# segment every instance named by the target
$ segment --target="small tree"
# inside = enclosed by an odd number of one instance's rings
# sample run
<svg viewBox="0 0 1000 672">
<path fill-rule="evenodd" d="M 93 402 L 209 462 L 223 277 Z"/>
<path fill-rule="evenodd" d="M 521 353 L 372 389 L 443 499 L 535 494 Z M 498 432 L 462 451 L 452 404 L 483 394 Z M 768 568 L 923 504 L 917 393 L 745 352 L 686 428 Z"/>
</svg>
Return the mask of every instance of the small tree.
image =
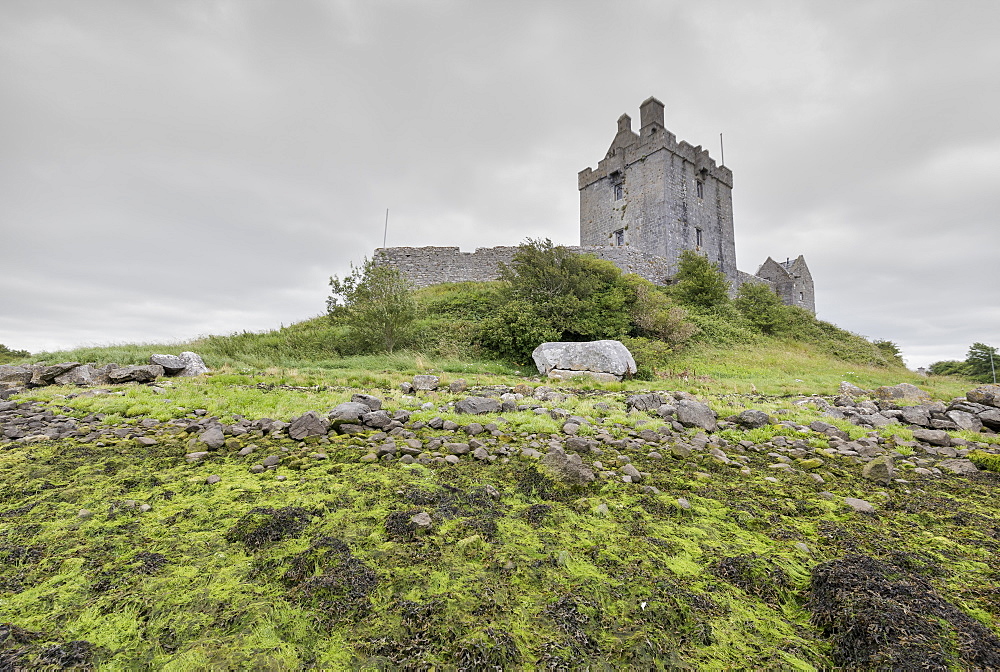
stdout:
<svg viewBox="0 0 1000 672">
<path fill-rule="evenodd" d="M 704 309 L 710 309 L 728 302 L 729 283 L 719 269 L 718 265 L 692 250 L 685 250 L 680 254 L 678 270 L 674 278 L 676 282 L 676 296 L 682 302 L 693 307 Z"/>
<path fill-rule="evenodd" d="M 3 363 L 29 357 L 30 353 L 25 350 L 13 350 L 4 344 L 0 344 L 0 363 Z"/>
<path fill-rule="evenodd" d="M 351 266 L 351 273 L 342 279 L 334 275 L 330 280 L 332 294 L 327 300 L 327 310 L 332 320 L 342 322 L 348 326 L 355 338 L 367 349 L 383 350 L 390 353 L 410 336 L 417 311 L 410 284 L 402 277 L 397 269 L 366 258 L 360 267 Z"/>
<path fill-rule="evenodd" d="M 983 343 L 976 342 L 969 348 L 965 362 L 969 375 L 978 380 L 986 382 L 996 382 L 996 370 L 1000 362 L 1000 356 L 997 352 L 997 348 L 989 346 Z"/>
<path fill-rule="evenodd" d="M 733 304 L 747 320 L 765 334 L 773 334 L 778 331 L 782 323 L 786 312 L 785 307 L 775 292 L 767 284 L 750 281 L 741 285 Z"/>
</svg>

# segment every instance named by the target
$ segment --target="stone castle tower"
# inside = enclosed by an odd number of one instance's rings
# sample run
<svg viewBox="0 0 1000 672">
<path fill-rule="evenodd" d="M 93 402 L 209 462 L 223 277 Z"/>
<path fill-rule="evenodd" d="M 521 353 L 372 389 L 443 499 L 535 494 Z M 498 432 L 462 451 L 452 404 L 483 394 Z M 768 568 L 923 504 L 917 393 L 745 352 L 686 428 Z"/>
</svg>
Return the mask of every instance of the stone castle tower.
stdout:
<svg viewBox="0 0 1000 672">
<path fill-rule="evenodd" d="M 596 169 L 586 168 L 577 175 L 580 194 L 580 246 L 567 249 L 609 260 L 625 272 L 637 274 L 657 284 L 670 285 L 682 250 L 695 250 L 717 264 L 735 292 L 742 283 L 755 282 L 770 285 L 785 304 L 801 306 L 815 313 L 814 285 L 803 256 L 779 264 L 769 257 L 754 276 L 737 269 L 736 261 L 732 197 L 733 176 L 729 168 L 717 164 L 702 147 L 680 142 L 664 126 L 664 104 L 652 97 L 641 104 L 639 133 L 633 131 L 629 115 L 620 116 L 617 132 L 606 155 Z M 517 247 L 478 248 L 475 252 L 462 252 L 456 247 L 400 247 L 375 250 L 375 261 L 395 267 L 417 287 L 446 282 L 481 281 L 499 278 L 499 265 L 511 263 Z"/>
<path fill-rule="evenodd" d="M 581 246 L 630 246 L 647 254 L 666 258 L 672 274 L 681 251 L 699 250 L 717 265 L 734 287 L 742 283 L 736 262 L 732 199 L 732 171 L 716 163 L 703 148 L 680 141 L 664 127 L 664 104 L 652 97 L 641 104 L 639 133 L 633 132 L 628 114 L 619 117 L 618 131 L 605 157 L 595 169 L 587 168 L 579 173 Z"/>
</svg>

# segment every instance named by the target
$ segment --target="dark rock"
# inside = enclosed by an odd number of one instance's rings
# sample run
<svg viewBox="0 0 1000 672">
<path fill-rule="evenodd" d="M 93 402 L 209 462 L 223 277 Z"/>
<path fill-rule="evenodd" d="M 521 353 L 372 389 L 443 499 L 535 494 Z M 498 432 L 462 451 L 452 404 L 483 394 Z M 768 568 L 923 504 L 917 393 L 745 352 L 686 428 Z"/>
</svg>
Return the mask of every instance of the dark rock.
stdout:
<svg viewBox="0 0 1000 672">
<path fill-rule="evenodd" d="M 387 411 L 381 410 L 367 412 L 360 417 L 364 425 L 378 429 L 386 429 L 393 421 L 391 416 Z"/>
<path fill-rule="evenodd" d="M 0 365 L 0 382 L 8 383 L 12 383 L 18 386 L 22 386 L 28 384 L 32 378 L 32 371 L 25 367 L 14 365 Z"/>
<path fill-rule="evenodd" d="M 469 397 L 456 403 L 455 408 L 456 412 L 462 414 L 471 414 L 478 415 L 490 413 L 496 413 L 500 411 L 501 405 L 498 400 L 484 397 Z"/>
<path fill-rule="evenodd" d="M 936 465 L 939 469 L 961 475 L 966 475 L 980 471 L 974 463 L 967 459 L 947 459 L 941 461 Z"/>
<path fill-rule="evenodd" d="M 920 441 L 934 445 L 941 446 L 947 446 L 951 445 L 951 438 L 945 431 L 934 429 L 915 429 L 913 432 L 914 439 Z"/>
<path fill-rule="evenodd" d="M 108 377 L 112 383 L 138 382 L 140 383 L 149 382 L 164 374 L 163 367 L 156 365 L 131 365 L 114 369 L 107 372 Z"/>
<path fill-rule="evenodd" d="M 571 436 L 566 439 L 564 446 L 567 451 L 573 451 L 579 453 L 590 453 L 597 445 L 597 441 L 585 437 Z"/>
<path fill-rule="evenodd" d="M 923 427 L 930 427 L 930 412 L 928 407 L 924 405 L 912 406 L 900 408 L 900 419 L 906 423 Z"/>
<path fill-rule="evenodd" d="M 351 402 L 364 404 L 364 405 L 368 406 L 371 411 L 377 411 L 382 409 L 382 400 L 375 396 L 364 394 L 352 394 Z"/>
<path fill-rule="evenodd" d="M 979 413 L 977 416 L 980 421 L 987 427 L 993 430 L 1000 430 L 1000 409 L 992 409 Z"/>
<path fill-rule="evenodd" d="M 743 411 L 734 417 L 733 421 L 742 426 L 751 429 L 760 428 L 771 424 L 772 420 L 768 414 L 759 410 L 748 409 Z"/>
<path fill-rule="evenodd" d="M 165 374 L 169 376 L 174 376 L 179 374 L 187 367 L 187 362 L 178 356 L 166 354 L 154 354 L 149 357 L 150 364 L 158 365 L 163 367 Z"/>
<path fill-rule="evenodd" d="M 79 362 L 65 362 L 48 366 L 46 366 L 40 373 L 41 380 L 46 384 L 52 384 L 57 376 L 59 376 L 81 365 Z"/>
<path fill-rule="evenodd" d="M 658 410 L 660 406 L 664 405 L 664 401 L 657 393 L 646 393 L 642 394 L 632 395 L 626 398 L 625 403 L 627 411 L 635 410 L 642 412 L 648 412 Z"/>
<path fill-rule="evenodd" d="M 292 420 L 287 430 L 289 437 L 296 440 L 300 440 L 312 436 L 323 436 L 329 431 L 330 421 L 314 411 L 310 411 Z"/>
<path fill-rule="evenodd" d="M 331 410 L 328 416 L 332 427 L 338 428 L 347 423 L 360 425 L 362 416 L 371 412 L 371 408 L 365 404 L 357 402 L 345 402 L 338 405 Z"/>
<path fill-rule="evenodd" d="M 225 445 L 225 436 L 220 426 L 213 425 L 209 427 L 198 436 L 199 440 L 206 445 L 209 449 L 214 450 L 218 449 Z"/>
<path fill-rule="evenodd" d="M 930 400 L 930 395 L 914 385 L 907 383 L 902 383 L 892 386 L 883 386 L 878 388 L 874 391 L 874 395 L 881 400 L 900 400 L 921 401 Z"/>
<path fill-rule="evenodd" d="M 466 391 L 467 387 L 468 387 L 466 381 L 463 379 L 458 379 L 449 383 L 449 392 L 453 394 L 460 394 Z"/>
<path fill-rule="evenodd" d="M 969 401 L 989 406 L 1000 407 L 1000 385 L 991 384 L 978 387 L 968 392 L 966 396 Z"/>
<path fill-rule="evenodd" d="M 967 412 L 956 410 L 946 412 L 947 417 L 956 425 L 958 429 L 979 432 L 982 428 L 984 422 L 975 415 Z"/>
<path fill-rule="evenodd" d="M 678 420 L 684 427 L 699 427 L 708 431 L 715 431 L 717 428 L 717 415 L 713 410 L 703 403 L 696 401 L 683 399 L 676 402 L 676 412 Z"/>
</svg>

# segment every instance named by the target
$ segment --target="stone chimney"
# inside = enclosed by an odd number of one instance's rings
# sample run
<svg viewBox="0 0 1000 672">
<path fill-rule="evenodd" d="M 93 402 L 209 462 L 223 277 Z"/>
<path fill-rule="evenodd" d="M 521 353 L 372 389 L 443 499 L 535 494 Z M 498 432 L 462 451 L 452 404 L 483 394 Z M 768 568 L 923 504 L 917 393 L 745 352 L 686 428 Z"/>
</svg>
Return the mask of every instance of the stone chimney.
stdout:
<svg viewBox="0 0 1000 672">
<path fill-rule="evenodd" d="M 640 109 L 640 118 L 641 124 L 640 131 L 654 124 L 663 127 L 664 123 L 664 104 L 654 97 L 650 97 L 641 104 Z"/>
</svg>

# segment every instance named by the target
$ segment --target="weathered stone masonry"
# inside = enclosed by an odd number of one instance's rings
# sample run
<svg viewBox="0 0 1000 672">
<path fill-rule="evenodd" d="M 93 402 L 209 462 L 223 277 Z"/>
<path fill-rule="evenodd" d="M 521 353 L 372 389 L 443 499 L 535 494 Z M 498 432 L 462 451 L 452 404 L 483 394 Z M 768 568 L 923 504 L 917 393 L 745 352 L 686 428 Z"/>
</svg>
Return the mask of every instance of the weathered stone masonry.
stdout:
<svg viewBox="0 0 1000 672">
<path fill-rule="evenodd" d="M 814 284 L 803 256 L 779 264 L 769 257 L 754 275 L 738 270 L 736 260 L 732 198 L 733 176 L 730 169 L 715 162 L 703 148 L 680 141 L 664 127 L 664 105 L 653 97 L 641 103 L 639 133 L 632 132 L 630 116 L 620 116 L 618 130 L 604 159 L 595 168 L 586 168 L 578 174 L 580 194 L 580 245 L 568 249 L 610 260 L 625 272 L 635 273 L 657 284 L 668 284 L 676 269 L 678 258 L 683 250 L 695 250 L 717 264 L 730 282 L 733 293 L 743 282 L 763 282 L 772 286 L 784 303 L 815 311 Z M 503 246 L 462 252 L 456 247 L 408 247 L 375 250 L 376 261 L 391 264 L 417 287 L 447 282 L 496 280 L 499 276 L 499 263 L 510 263 L 517 247 Z"/>
</svg>

